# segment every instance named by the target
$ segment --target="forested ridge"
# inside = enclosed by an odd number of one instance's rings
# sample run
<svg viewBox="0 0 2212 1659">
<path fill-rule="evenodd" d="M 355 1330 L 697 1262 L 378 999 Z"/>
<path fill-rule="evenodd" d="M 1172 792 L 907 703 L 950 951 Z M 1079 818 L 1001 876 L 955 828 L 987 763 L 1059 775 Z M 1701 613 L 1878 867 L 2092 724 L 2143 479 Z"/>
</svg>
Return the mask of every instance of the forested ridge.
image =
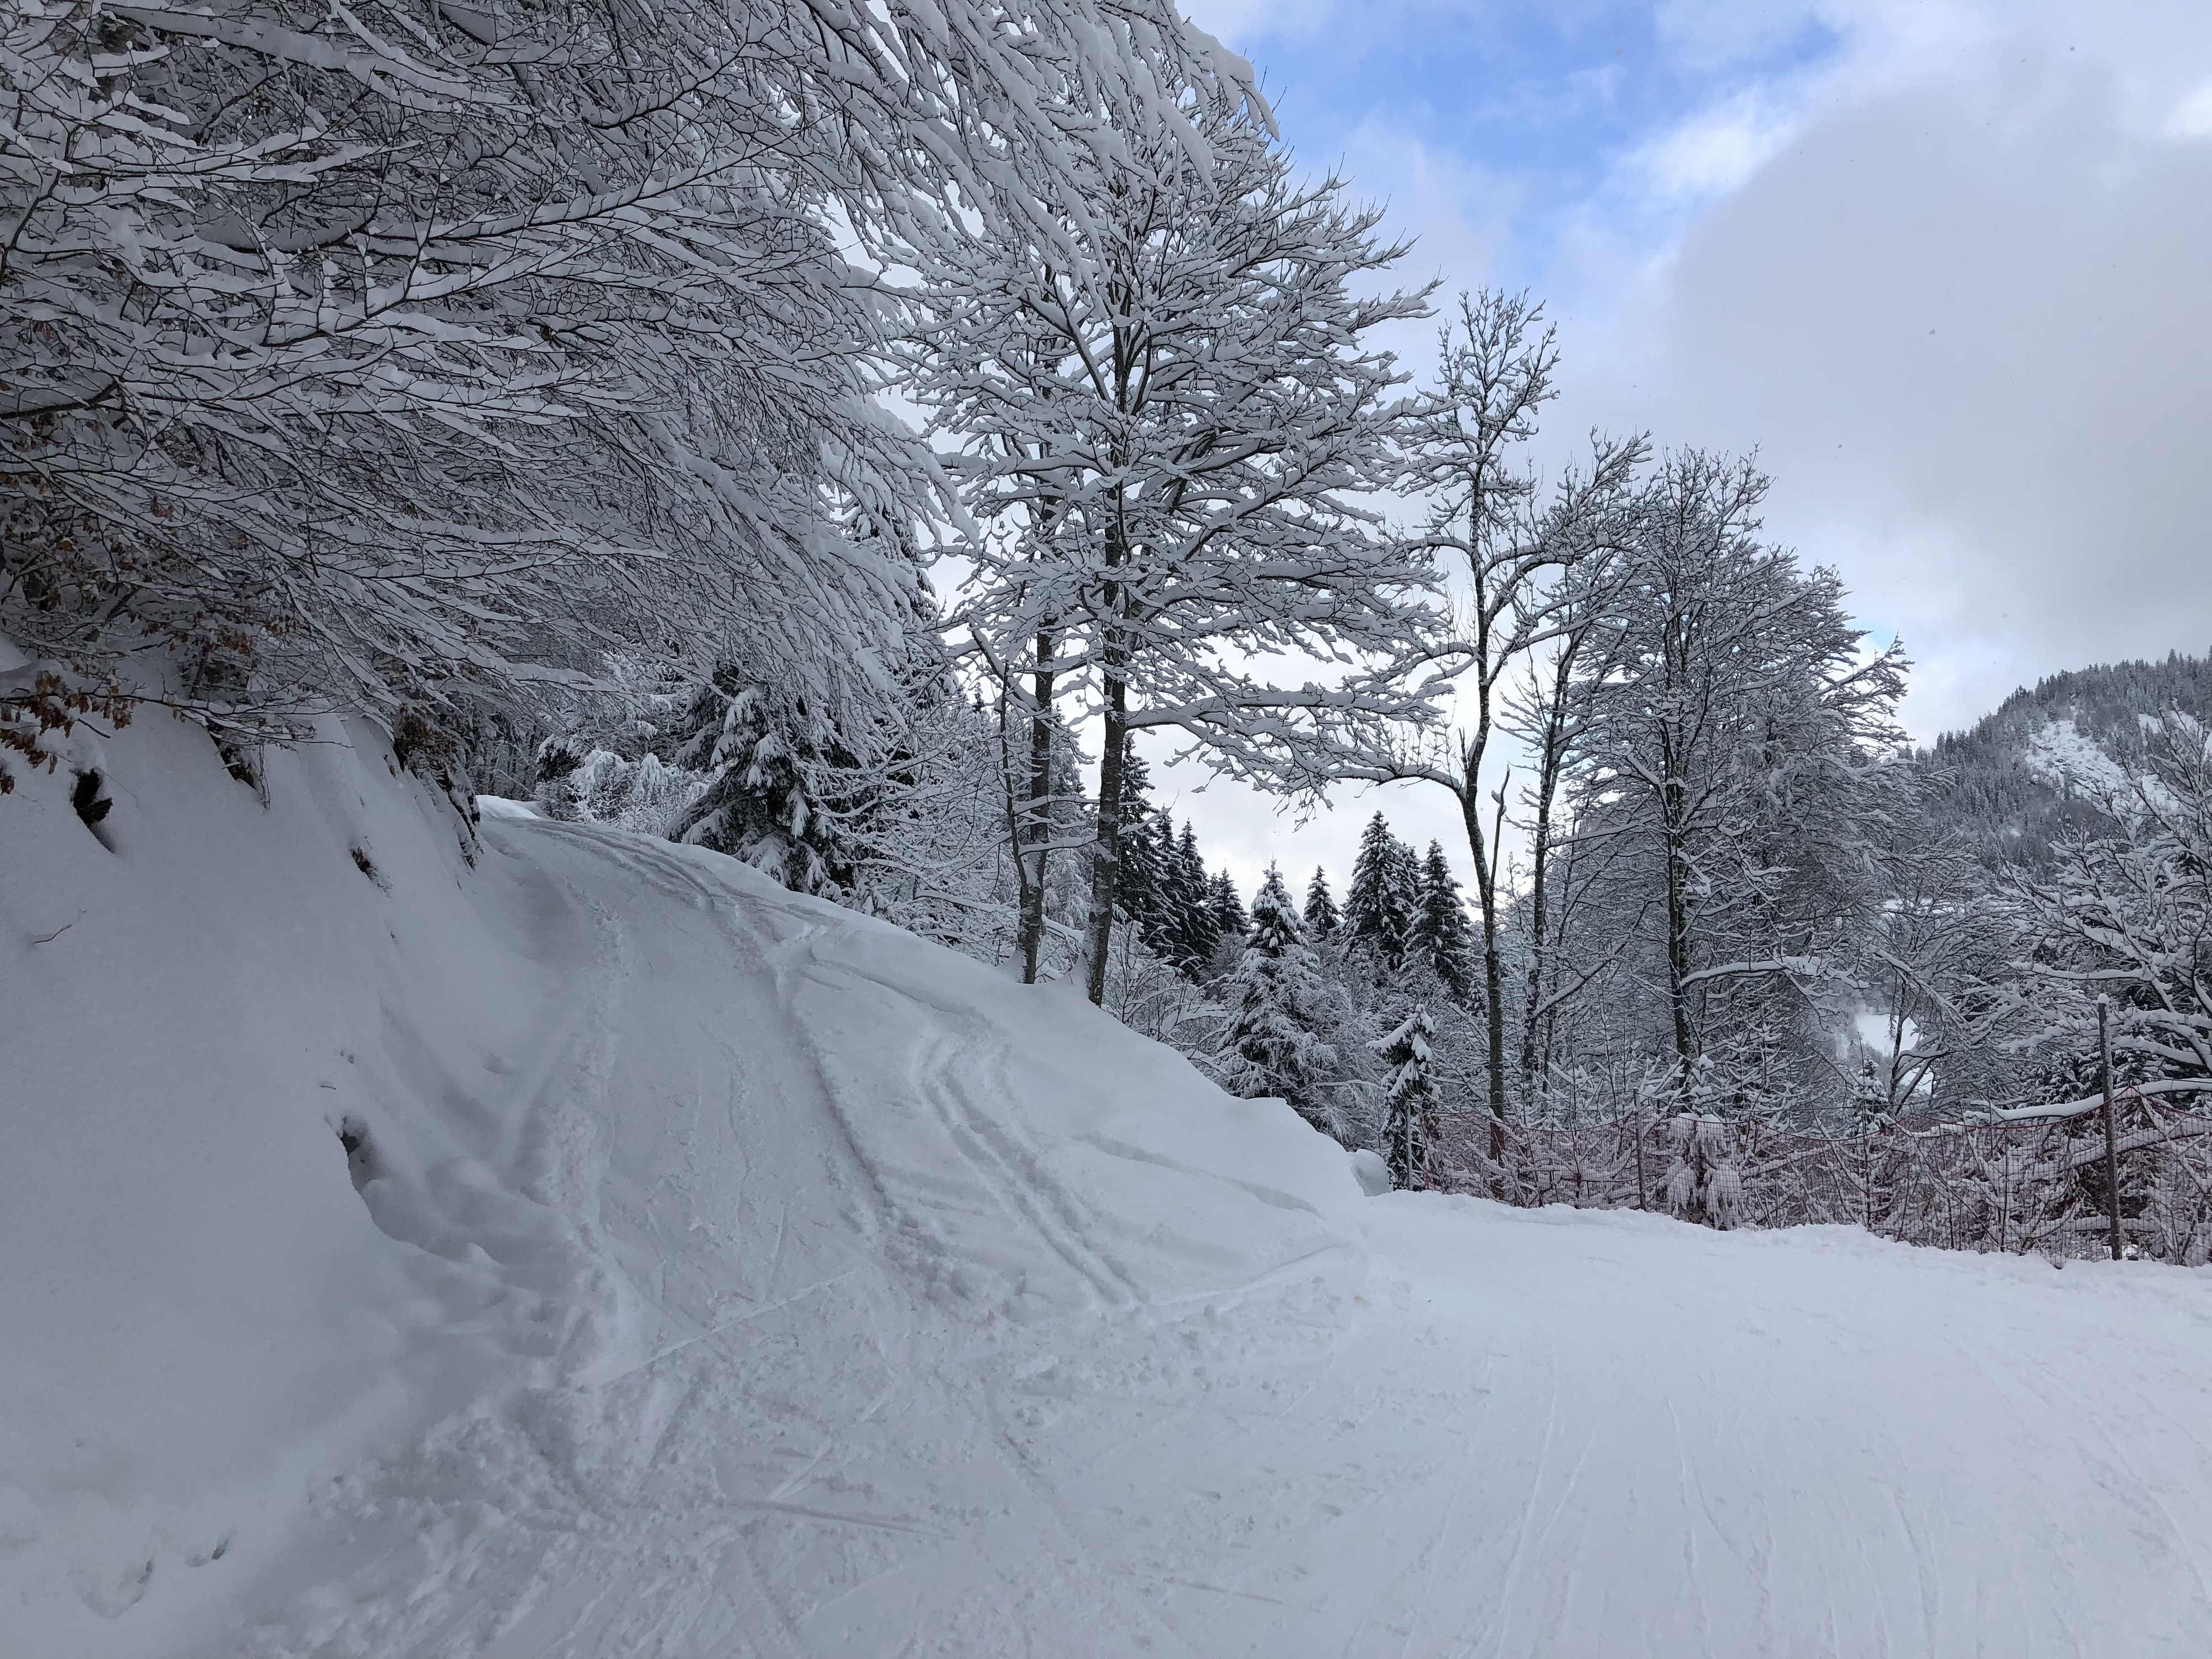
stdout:
<svg viewBox="0 0 2212 1659">
<path fill-rule="evenodd" d="M 1921 754 L 1896 724 L 1910 662 L 1856 625 L 1841 581 L 1765 537 L 1759 469 L 1680 434 L 1597 434 L 1577 464 L 1547 473 L 1528 458 L 1556 386 L 1561 344 L 1531 296 L 1423 289 L 1351 179 L 1301 166 L 1247 65 L 1158 0 L 849 6 L 830 0 L 127 6 L 23 0 L 7 14 L 0 246 L 0 629 L 22 658 L 0 678 L 0 790 L 23 767 L 72 768 L 80 817 L 97 834 L 105 786 L 73 734 L 159 708 L 204 726 L 241 783 L 323 710 L 365 711 L 465 814 L 478 792 L 704 846 L 1036 980 L 1068 977 L 1123 1020 L 1418 1180 L 1412 1125 L 1430 1105 L 1528 1123 L 1685 1111 L 1840 1129 L 1923 1109 L 1966 1115 L 2088 1092 L 2101 998 L 2125 1079 L 2189 1105 L 2212 1086 L 2212 755 L 2204 664 L 2185 659 L 2062 675 Z M 1407 781 L 1451 797 L 1464 845 L 1407 847 L 1376 813 L 1352 871 L 1279 871 L 1244 894 L 1152 795 L 1148 767 L 1174 755 L 1298 804 Z M 1436 368 L 1416 377 L 1377 341 L 1390 325 L 1437 322 Z"/>
</svg>

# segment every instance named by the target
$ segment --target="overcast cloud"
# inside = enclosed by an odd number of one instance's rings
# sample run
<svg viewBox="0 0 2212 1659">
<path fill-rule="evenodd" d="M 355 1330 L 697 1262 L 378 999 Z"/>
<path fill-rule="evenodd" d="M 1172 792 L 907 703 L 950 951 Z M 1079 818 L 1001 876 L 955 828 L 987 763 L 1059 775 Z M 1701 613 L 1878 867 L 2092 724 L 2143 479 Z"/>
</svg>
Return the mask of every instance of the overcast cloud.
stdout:
<svg viewBox="0 0 2212 1659">
<path fill-rule="evenodd" d="M 1900 633 L 1918 665 L 1905 717 L 1920 738 L 1970 722 L 2020 684 L 2080 664 L 2212 646 L 2212 9 L 2205 4 L 1738 3 L 1512 5 L 1216 2 L 1194 15 L 1260 65 L 1302 158 L 1345 165 L 1364 195 L 1389 199 L 1393 228 L 1420 238 L 1411 270 L 1460 286 L 1527 286 L 1548 301 L 1567 354 L 1565 395 L 1549 415 L 1550 440 L 1562 446 L 1591 426 L 1650 429 L 1661 443 L 1758 450 L 1776 480 L 1768 532 L 1844 575 L 1863 621 L 1884 640 Z M 1378 803 L 1407 833 L 1464 855 L 1446 797 L 1398 789 L 1353 799 L 1294 836 L 1267 805 L 1216 787 L 1197 807 L 1201 836 L 1249 882 L 1269 859 L 1346 871 L 1358 825 Z"/>
</svg>

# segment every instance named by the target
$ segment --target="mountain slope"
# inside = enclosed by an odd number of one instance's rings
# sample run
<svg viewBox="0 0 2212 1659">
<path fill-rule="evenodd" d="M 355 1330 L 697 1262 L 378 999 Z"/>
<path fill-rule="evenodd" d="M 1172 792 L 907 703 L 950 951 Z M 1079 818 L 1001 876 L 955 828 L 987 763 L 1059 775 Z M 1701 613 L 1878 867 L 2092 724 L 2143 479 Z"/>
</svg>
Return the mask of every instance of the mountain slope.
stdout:
<svg viewBox="0 0 2212 1659">
<path fill-rule="evenodd" d="M 106 746 L 111 853 L 70 811 L 66 775 L 11 799 L 0 896 L 0 989 L 14 1021 L 0 1198 L 7 1343 L 0 1353 L 0 1608 L 26 1651 L 402 1653 L 2200 1653 L 2212 1639 L 2212 1273 L 1936 1255 L 1838 1231 L 1721 1236 L 1642 1216 L 1519 1211 L 1419 1195 L 1363 1200 L 1340 1152 L 1275 1103 L 1237 1102 L 1065 994 L 1036 990 L 698 851 L 515 815 L 488 817 L 472 867 L 443 807 L 353 732 L 271 759 L 265 808 L 187 727 L 147 724 Z"/>
<path fill-rule="evenodd" d="M 1923 757 L 1940 779 L 1929 805 L 1936 822 L 1961 828 L 1988 864 L 2011 861 L 2041 869 L 2051 842 L 2071 830 L 2099 835 L 2114 828 L 2092 799 L 2100 787 L 2123 784 L 2122 766 L 2140 762 L 2155 723 L 2175 710 L 2212 723 L 2212 659 L 2172 654 L 2162 662 L 2130 661 L 2060 673 L 2015 691 L 2000 707 L 1964 732 L 1943 735 Z"/>
</svg>

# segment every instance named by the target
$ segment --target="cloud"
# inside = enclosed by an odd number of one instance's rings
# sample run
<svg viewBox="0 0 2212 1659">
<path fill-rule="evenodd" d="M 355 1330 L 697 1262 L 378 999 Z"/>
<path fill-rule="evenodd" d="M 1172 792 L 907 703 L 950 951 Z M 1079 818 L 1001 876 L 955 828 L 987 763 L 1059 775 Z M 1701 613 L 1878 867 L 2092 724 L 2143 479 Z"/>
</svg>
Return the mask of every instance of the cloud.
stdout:
<svg viewBox="0 0 2212 1659">
<path fill-rule="evenodd" d="M 1903 629 L 1925 665 L 1911 713 L 1923 734 L 1970 719 L 2021 679 L 2093 659 L 2212 646 L 2212 328 L 2203 299 L 2212 284 L 2212 145 L 2168 139 L 2142 127 L 2126 75 L 2049 42 L 2014 40 L 1960 70 L 1810 120 L 1737 191 L 1701 219 L 1621 311 L 1607 351 L 1586 366 L 1571 402 L 1614 424 L 1652 427 L 1662 440 L 1759 448 L 1778 481 L 1769 526 L 1845 574 L 1862 613 Z"/>
<path fill-rule="evenodd" d="M 2191 0 L 1586 0 L 1545 11 L 1442 0 L 1300 0 L 1283 7 L 1220 0 L 1198 9 L 1205 25 L 1301 70 L 1285 131 L 1307 155 L 1338 142 L 1361 195 L 1389 198 L 1393 224 L 1422 237 L 1411 266 L 1455 289 L 1486 281 L 1548 295 L 1567 354 L 1567 395 L 1552 410 L 1546 446 L 1564 455 L 1590 425 L 1651 428 L 1661 441 L 1758 450 L 1776 478 L 1769 533 L 1843 572 L 1863 621 L 1903 636 L 1917 661 L 1906 718 L 1921 737 L 1972 720 L 2018 684 L 2094 660 L 2212 646 L 2212 8 Z M 1218 786 L 1197 805 L 1202 836 L 1249 878 L 1277 852 L 1289 867 L 1346 869 L 1359 823 L 1378 805 L 1410 836 L 1465 850 L 1442 792 L 1403 788 L 1355 798 L 1295 837 L 1243 793 Z M 1331 64 L 1365 55 L 1370 70 L 1331 77 Z M 1376 97 L 1375 65 L 1401 78 Z"/>
<path fill-rule="evenodd" d="M 2176 105 L 2162 128 L 2166 137 L 2181 139 L 2212 137 L 2212 82 L 2207 82 Z"/>
</svg>

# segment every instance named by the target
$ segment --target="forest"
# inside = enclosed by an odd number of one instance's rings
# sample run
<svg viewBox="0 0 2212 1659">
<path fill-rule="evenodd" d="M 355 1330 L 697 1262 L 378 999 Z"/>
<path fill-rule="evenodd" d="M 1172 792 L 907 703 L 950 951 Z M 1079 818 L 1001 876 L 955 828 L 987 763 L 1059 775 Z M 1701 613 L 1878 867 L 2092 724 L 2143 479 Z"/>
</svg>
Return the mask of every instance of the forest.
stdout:
<svg viewBox="0 0 2212 1659">
<path fill-rule="evenodd" d="M 0 631 L 30 663 L 0 677 L 0 783 L 70 762 L 75 728 L 173 716 L 203 726 L 243 787 L 321 712 L 364 711 L 465 817 L 478 793 L 707 848 L 1034 981 L 1062 980 L 1244 1097 L 1271 1097 L 1414 1184 L 1424 1109 L 1541 1127 L 1686 1112 L 1839 1133 L 1920 1112 L 1963 1120 L 2095 1093 L 2101 1007 L 2120 1080 L 2185 1107 L 2212 1090 L 2212 748 L 2200 662 L 2060 677 L 1968 733 L 1917 750 L 1897 722 L 1910 662 L 1859 626 L 1839 579 L 1765 537 L 1760 468 L 1684 433 L 1597 434 L 1571 466 L 1531 459 L 1564 347 L 1533 296 L 1423 288 L 1353 181 L 1297 158 L 1249 67 L 1158 0 L 903 3 L 399 0 L 322 9 L 21 0 L 7 9 L 0 254 Z M 1151 771 L 1172 757 L 1304 806 L 1406 781 L 1449 793 L 1464 844 L 1407 846 L 1376 812 L 1350 871 L 1273 871 L 1250 893 L 1206 861 L 1200 827 L 1154 805 Z M 1410 321 L 1437 329 L 1435 368 L 1415 374 L 1380 343 Z M 78 769 L 72 801 L 92 828 L 107 810 L 99 771 Z"/>
</svg>

